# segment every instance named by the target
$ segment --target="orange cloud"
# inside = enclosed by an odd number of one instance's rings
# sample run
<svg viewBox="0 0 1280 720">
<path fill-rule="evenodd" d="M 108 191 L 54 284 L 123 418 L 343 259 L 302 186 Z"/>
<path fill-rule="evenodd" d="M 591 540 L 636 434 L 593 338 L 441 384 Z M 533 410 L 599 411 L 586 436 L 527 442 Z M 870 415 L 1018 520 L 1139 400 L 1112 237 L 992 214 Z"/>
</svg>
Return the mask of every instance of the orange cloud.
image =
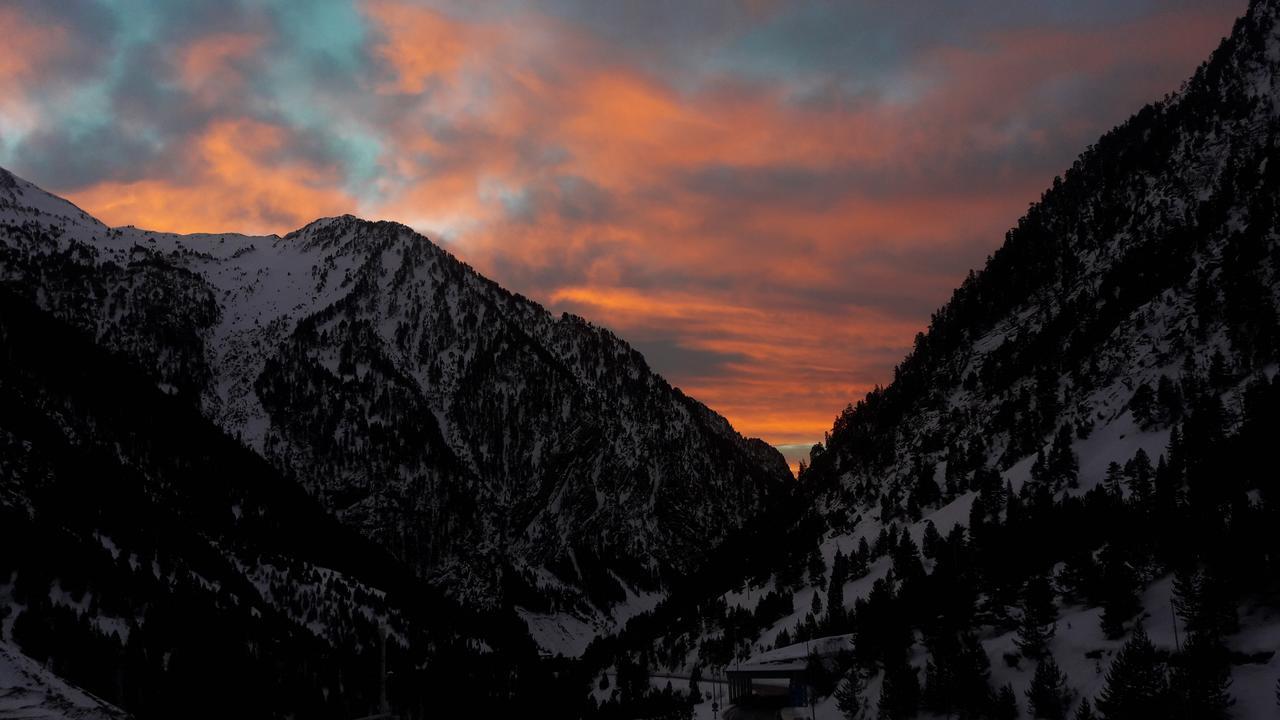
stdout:
<svg viewBox="0 0 1280 720">
<path fill-rule="evenodd" d="M 36 75 L 43 64 L 67 48 L 67 34 L 64 29 L 58 26 L 41 25 L 30 22 L 15 6 L 0 6 L 0 26 L 5 28 L 5 41 L 0 44 L 0 88 L 8 92 L 30 80 Z"/>
<path fill-rule="evenodd" d="M 372 0 L 364 4 L 365 13 L 374 20 L 384 35 L 384 41 L 376 46 L 376 54 L 394 70 L 395 81 L 381 86 L 380 90 L 390 92 L 421 93 L 432 79 L 447 79 L 457 72 L 468 53 L 478 44 L 489 44 L 488 33 L 476 26 L 453 22 L 440 13 L 424 7 L 385 0 Z"/>
<path fill-rule="evenodd" d="M 218 122 L 207 129 L 197 141 L 186 164 L 192 172 L 180 182 L 165 180 L 102 183 L 69 194 L 71 199 L 110 225 L 132 224 L 150 229 L 175 232 L 203 232 L 232 231 L 252 233 L 281 232 L 298 227 L 318 217 L 340 214 L 356 207 L 354 200 L 335 188 L 341 181 L 336 170 L 276 156 L 286 143 L 287 131 L 280 127 L 248 120 Z"/>
<path fill-rule="evenodd" d="M 730 418 L 740 430 L 779 444 L 807 444 L 819 439 L 841 407 L 888 377 L 930 314 L 1076 152 L 1140 103 L 1173 88 L 1211 48 L 1214 38 L 1204 27 L 1227 28 L 1227 10 L 1173 10 L 1114 25 L 1005 31 L 929 51 L 903 70 L 903 97 L 796 100 L 786 84 L 702 73 L 692 82 L 665 76 L 579 25 L 524 11 L 516 18 L 473 20 L 394 0 L 366 0 L 361 6 L 375 30 L 368 50 L 379 66 L 350 84 L 359 95 L 326 97 L 318 115 L 375 132 L 381 150 L 375 191 L 352 197 L 341 169 L 302 159 L 290 151 L 298 139 L 282 120 L 251 119 L 234 97 L 247 89 L 243 75 L 277 39 L 258 33 L 212 34 L 186 46 L 175 59 L 176 79 L 205 108 L 230 108 L 181 148 L 169 178 L 100 183 L 69 195 L 106 222 L 173 230 L 286 232 L 318 216 L 353 210 L 445 233 L 451 249 L 493 278 L 558 310 L 576 311 L 632 340 L 695 355 L 707 365 L 660 365 L 674 383 Z M 33 77 L 34 64 L 10 45 L 0 56 L 0 77 Z M 1073 89 L 1082 78 L 1108 94 L 1106 107 Z M 1139 68 L 1132 76 L 1112 77 L 1122 68 Z"/>
<path fill-rule="evenodd" d="M 41 112 L 31 95 L 40 89 L 40 73 L 42 68 L 68 50 L 68 35 L 62 27 L 46 26 L 31 22 L 14 6 L 0 6 L 0 27 L 5 28 L 5 39 L 0 44 L 0 92 L 5 98 L 0 103 L 0 149 L 9 138 L 3 137 L 12 132 L 25 133 L 39 126 Z"/>
<path fill-rule="evenodd" d="M 643 335 L 652 328 L 674 331 L 688 349 L 705 351 L 727 358 L 721 374 L 675 379 L 684 390 L 724 414 L 742 432 L 764 437 L 775 443 L 811 443 L 831 427 L 833 397 L 843 403 L 870 390 L 884 358 L 879 356 L 870 364 L 848 360 L 848 353 L 882 348 L 896 358 L 905 348 L 902 338 L 910 338 L 917 327 L 916 322 L 886 317 L 874 310 L 852 308 L 835 324 L 828 310 L 772 310 L 758 306 L 746 292 L 736 303 L 732 298 L 719 298 L 697 290 L 652 292 L 594 287 L 573 287 L 558 289 L 551 297 L 552 305 L 570 308 L 613 327 L 624 327 Z"/>
<path fill-rule="evenodd" d="M 177 65 L 178 77 L 183 86 L 203 103 L 210 104 L 227 97 L 233 97 L 244 90 L 243 68 L 238 66 L 252 58 L 263 45 L 264 39 L 261 35 L 250 33 L 219 33 L 201 38 L 180 50 Z"/>
</svg>

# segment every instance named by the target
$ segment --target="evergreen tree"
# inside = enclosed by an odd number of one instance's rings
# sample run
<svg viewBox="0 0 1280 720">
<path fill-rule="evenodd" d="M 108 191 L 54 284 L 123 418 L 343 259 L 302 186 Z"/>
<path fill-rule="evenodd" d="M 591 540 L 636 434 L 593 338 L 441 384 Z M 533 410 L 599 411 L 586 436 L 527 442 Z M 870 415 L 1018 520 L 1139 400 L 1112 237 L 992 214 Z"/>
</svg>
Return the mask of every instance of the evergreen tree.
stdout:
<svg viewBox="0 0 1280 720">
<path fill-rule="evenodd" d="M 1026 657 L 1036 659 L 1042 657 L 1046 650 L 1049 640 L 1054 636 L 1057 613 L 1052 587 L 1047 577 L 1040 575 L 1034 575 L 1027 581 L 1023 592 L 1022 613 L 1015 642 L 1021 653 Z"/>
<path fill-rule="evenodd" d="M 1214 353 L 1210 360 L 1209 373 L 1209 381 L 1210 385 L 1217 389 L 1225 388 L 1233 379 L 1230 366 L 1225 356 L 1219 348 Z"/>
<path fill-rule="evenodd" d="M 1093 711 L 1089 698 L 1085 698 L 1081 700 L 1074 716 L 1074 720 L 1097 720 L 1097 717 Z"/>
<path fill-rule="evenodd" d="M 1114 496 L 1118 498 L 1123 496 L 1123 471 L 1119 463 L 1112 461 L 1107 468 L 1103 483 L 1104 488 Z"/>
<path fill-rule="evenodd" d="M 1180 479 L 1174 475 L 1164 455 L 1160 455 L 1154 475 L 1154 502 L 1158 513 L 1164 518 L 1170 518 L 1176 510 Z"/>
<path fill-rule="evenodd" d="M 1124 635 L 1124 623 L 1135 616 L 1141 609 L 1138 596 L 1139 581 L 1127 556 L 1117 545 L 1109 544 L 1101 552 L 1101 588 L 1103 613 L 1101 619 L 1102 629 L 1108 638 L 1115 639 Z"/>
<path fill-rule="evenodd" d="M 1188 720 L 1224 720 L 1230 716 L 1230 707 L 1235 703 L 1229 692 L 1231 682 L 1228 650 L 1214 638 L 1200 634 L 1193 634 L 1188 637 L 1184 651 L 1174 658 L 1170 673 L 1171 709 L 1176 713 L 1176 717 Z"/>
<path fill-rule="evenodd" d="M 1180 418 L 1182 411 L 1182 397 L 1181 392 L 1173 381 L 1167 375 L 1161 374 L 1156 393 L 1156 402 L 1161 415 L 1161 422 L 1175 422 Z"/>
<path fill-rule="evenodd" d="M 901 536 L 901 540 L 894 551 L 892 556 L 894 573 L 904 586 L 913 585 L 925 577 L 925 573 L 918 547 L 912 538 L 910 532 L 904 531 Z"/>
<path fill-rule="evenodd" d="M 1047 474 L 1055 490 L 1064 487 L 1078 487 L 1078 458 L 1072 449 L 1073 435 L 1070 424 L 1063 424 L 1055 436 L 1047 461 Z"/>
<path fill-rule="evenodd" d="M 1147 717 L 1155 718 L 1168 716 L 1165 700 L 1168 692 L 1168 684 L 1164 666 L 1143 627 L 1139 625 L 1113 661 L 1106 675 L 1106 685 L 1097 700 L 1096 706 L 1104 720 L 1124 720 Z"/>
<path fill-rule="evenodd" d="M 1036 671 L 1027 693 L 1030 709 L 1033 717 L 1045 720 L 1065 720 L 1071 697 L 1071 692 L 1066 685 L 1066 679 L 1061 672 L 1052 655 L 1043 658 L 1038 662 Z"/>
<path fill-rule="evenodd" d="M 1155 402 L 1155 393 L 1148 383 L 1142 382 L 1135 390 L 1129 402 L 1129 408 L 1135 420 L 1139 426 L 1145 428 L 1151 426 L 1153 422 L 1153 406 Z"/>
<path fill-rule="evenodd" d="M 932 521 L 927 521 L 922 535 L 921 550 L 924 558 L 932 560 L 936 558 L 939 549 L 943 542 L 943 538 Z"/>
<path fill-rule="evenodd" d="M 1200 599 L 1202 576 L 1200 569 L 1193 566 L 1186 566 L 1175 569 L 1173 587 L 1173 604 L 1178 618 L 1182 620 L 1184 627 L 1191 633 L 1190 627 L 1195 623 L 1200 614 Z"/>
<path fill-rule="evenodd" d="M 914 482 L 910 493 L 909 500 L 917 510 L 916 519 L 919 511 L 937 504 L 942 496 L 940 488 L 934 478 L 936 468 L 930 463 L 918 462 L 913 470 Z"/>
<path fill-rule="evenodd" d="M 825 584 L 826 572 L 827 568 L 819 548 L 815 548 L 811 552 L 808 559 L 807 566 L 808 584 L 815 586 L 821 586 Z"/>
<path fill-rule="evenodd" d="M 1017 526 L 1023 519 L 1024 509 L 1021 500 L 1014 491 L 1011 481 L 1007 481 L 1005 491 L 1005 524 L 1011 526 Z"/>
<path fill-rule="evenodd" d="M 827 603 L 828 617 L 832 623 L 843 623 L 845 614 L 844 603 L 844 585 L 847 579 L 848 560 L 841 551 L 837 550 L 832 563 L 829 584 L 827 591 Z"/>
<path fill-rule="evenodd" d="M 784 647 L 792 644 L 791 635 L 787 628 L 783 628 L 777 635 L 774 642 L 774 647 Z"/>
<path fill-rule="evenodd" d="M 863 720 L 866 716 L 867 702 L 864 696 L 865 688 L 865 682 L 857 670 L 852 670 L 841 680 L 836 689 L 835 696 L 837 707 L 846 720 Z"/>
<path fill-rule="evenodd" d="M 891 547 L 896 546 L 896 526 L 892 525 L 886 527 L 882 527 L 878 533 L 872 549 L 872 556 L 878 558 L 888 553 Z M 895 533 L 891 542 L 889 534 L 891 528 Z"/>
<path fill-rule="evenodd" d="M 1188 635 L 1199 635 L 1207 641 L 1216 642 L 1238 630 L 1237 603 L 1231 595 L 1230 582 L 1205 569 L 1188 566 L 1175 570 L 1174 583 L 1174 605 L 1178 616 L 1183 622 Z"/>
<path fill-rule="evenodd" d="M 869 572 L 869 565 L 872 560 L 872 552 L 866 537 L 861 537 L 859 543 L 855 556 L 856 560 L 851 561 L 848 577 L 854 579 L 863 577 Z"/>
<path fill-rule="evenodd" d="M 819 696 L 829 696 L 835 688 L 838 678 L 816 652 L 811 651 L 808 657 L 806 665 L 806 674 L 809 684 L 812 688 L 814 693 Z"/>
<path fill-rule="evenodd" d="M 948 629 L 927 636 L 929 655 L 925 671 L 925 681 L 921 699 L 923 707 L 936 713 L 969 718 L 987 715 L 991 705 L 992 693 L 989 683 L 989 661 L 985 652 L 973 634 L 958 635 Z"/>
<path fill-rule="evenodd" d="M 1130 501 L 1143 510 L 1148 510 L 1153 506 L 1154 490 L 1153 480 L 1154 474 L 1149 455 L 1140 447 L 1132 458 L 1125 466 L 1124 471 L 1128 482 L 1130 493 Z"/>
<path fill-rule="evenodd" d="M 1030 468 L 1030 476 L 1032 481 L 1036 483 L 1043 483 L 1049 481 L 1049 474 L 1048 461 L 1043 447 L 1037 450 L 1036 456 Z"/>
<path fill-rule="evenodd" d="M 993 702 L 993 692 L 990 685 L 990 662 L 986 652 L 975 634 L 965 632 L 960 638 L 958 652 L 952 674 L 954 682 L 952 692 L 953 706 L 959 718 L 966 719 L 987 717 Z"/>
<path fill-rule="evenodd" d="M 1013 688 L 1009 683 L 1000 688 L 996 698 L 993 713 L 994 720 L 1018 720 L 1020 714 L 1016 694 Z"/>
<path fill-rule="evenodd" d="M 904 659 L 896 661 L 886 664 L 877 708 L 879 720 L 907 720 L 915 717 L 919 708 L 921 690 L 917 670 Z"/>
</svg>

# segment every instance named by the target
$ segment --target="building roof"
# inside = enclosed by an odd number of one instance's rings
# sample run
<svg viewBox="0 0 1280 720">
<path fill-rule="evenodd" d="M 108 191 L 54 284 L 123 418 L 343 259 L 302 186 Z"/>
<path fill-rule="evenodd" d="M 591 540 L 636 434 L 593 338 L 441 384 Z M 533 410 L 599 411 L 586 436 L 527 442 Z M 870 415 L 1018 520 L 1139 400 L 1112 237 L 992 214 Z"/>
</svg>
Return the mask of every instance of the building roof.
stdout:
<svg viewBox="0 0 1280 720">
<path fill-rule="evenodd" d="M 759 678 L 790 678 L 804 673 L 807 665 L 807 659 L 790 658 L 770 661 L 748 663 L 725 669 L 726 675 L 733 676 Z"/>
</svg>

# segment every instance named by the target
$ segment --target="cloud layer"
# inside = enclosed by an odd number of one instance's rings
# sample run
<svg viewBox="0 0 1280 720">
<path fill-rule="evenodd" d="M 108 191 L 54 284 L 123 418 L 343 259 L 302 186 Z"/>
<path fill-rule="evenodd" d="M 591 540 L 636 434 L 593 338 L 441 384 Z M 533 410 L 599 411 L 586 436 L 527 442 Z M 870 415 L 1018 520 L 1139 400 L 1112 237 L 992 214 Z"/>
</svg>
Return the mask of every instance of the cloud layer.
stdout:
<svg viewBox="0 0 1280 720">
<path fill-rule="evenodd" d="M 992 250 L 1026 206 L 1084 146 L 1146 102 L 1177 89 L 1244 9 L 1242 2 L 1125 0 L 1104 2 L 840 3 L 605 3 L 571 0 L 524 3 L 227 1 L 96 3 L 15 2 L 0 7 L 9 39 L 0 50 L 0 164 L 67 196 L 107 222 L 179 231 L 285 232 L 320 216 L 348 212 L 403 221 L 434 237 L 491 277 L 548 305 L 608 325 L 639 347 L 673 382 L 728 416 L 739 429 L 797 452 L 818 439 L 843 405 L 885 380 L 933 308 Z"/>
</svg>

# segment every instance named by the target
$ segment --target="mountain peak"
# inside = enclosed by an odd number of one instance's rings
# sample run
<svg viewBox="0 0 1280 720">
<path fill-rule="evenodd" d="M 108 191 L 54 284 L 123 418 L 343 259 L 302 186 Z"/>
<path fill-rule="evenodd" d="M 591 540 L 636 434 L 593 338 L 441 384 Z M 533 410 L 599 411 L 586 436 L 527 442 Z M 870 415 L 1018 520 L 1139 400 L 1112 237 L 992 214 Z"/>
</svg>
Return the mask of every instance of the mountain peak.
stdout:
<svg viewBox="0 0 1280 720">
<path fill-rule="evenodd" d="M 85 225 L 100 231 L 107 229 L 105 225 L 69 201 L 44 190 L 0 166 L 0 221 L 21 223 L 32 220 L 45 224 L 71 225 Z"/>
<path fill-rule="evenodd" d="M 562 614 L 609 624 L 613 606 L 629 597 L 654 594 L 671 578 L 694 569 L 707 550 L 763 510 L 771 496 L 786 492 L 790 475 L 780 454 L 740 435 L 721 417 L 652 373 L 642 356 L 611 332 L 582 320 L 563 322 L 536 303 L 493 283 L 404 225 L 343 215 L 318 219 L 281 238 L 153 233 L 126 228 L 103 234 L 100 224 L 62 228 L 57 216 L 41 211 L 29 215 L 43 234 L 0 255 L 0 270 L 47 310 L 76 324 L 146 369 L 165 391 L 190 399 L 204 414 L 306 488 L 336 515 L 460 598 L 479 604 L 522 603 L 535 627 L 554 626 Z M 561 650 L 581 650 L 585 641 L 547 640 Z M 45 242 L 85 252 L 44 253 Z M 80 286 L 74 278 L 93 278 L 93 287 Z M 72 208 L 54 198 L 44 205 Z"/>
</svg>

